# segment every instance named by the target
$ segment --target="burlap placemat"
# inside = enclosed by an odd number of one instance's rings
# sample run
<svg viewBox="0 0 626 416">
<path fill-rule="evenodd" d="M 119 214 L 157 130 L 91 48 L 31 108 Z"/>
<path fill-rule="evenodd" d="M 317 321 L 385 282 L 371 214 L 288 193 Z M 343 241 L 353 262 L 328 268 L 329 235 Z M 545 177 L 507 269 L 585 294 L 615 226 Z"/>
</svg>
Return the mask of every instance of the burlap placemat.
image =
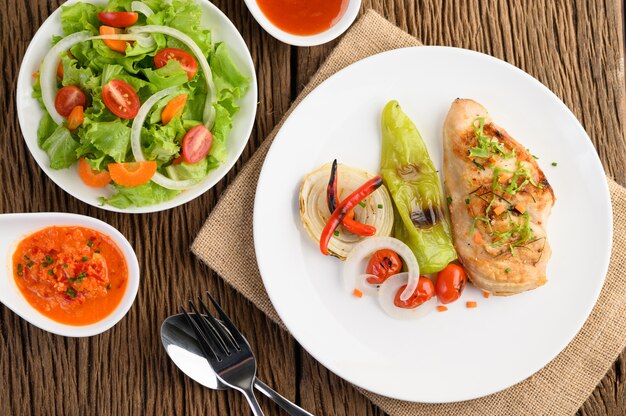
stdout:
<svg viewBox="0 0 626 416">
<path fill-rule="evenodd" d="M 556 358 L 540 371 L 526 380 L 499 393 L 467 402 L 434 405 L 399 401 L 361 390 L 363 394 L 390 415 L 570 415 L 575 413 L 587 398 L 626 345 L 626 190 L 608 178 L 612 201 L 614 217 L 613 249 L 609 271 L 598 301 L 589 318 L 577 336 Z M 281 125 L 281 121 L 263 143 L 222 197 L 202 228 L 192 247 L 194 253 L 273 320 L 284 328 L 265 291 L 256 263 L 252 232 L 252 216 L 257 180 L 268 148 Z M 311 90 L 337 71 L 365 57 L 391 49 L 420 45 L 417 40 L 393 25 L 376 13 L 370 10 L 352 27 L 293 104 L 283 120 Z"/>
</svg>

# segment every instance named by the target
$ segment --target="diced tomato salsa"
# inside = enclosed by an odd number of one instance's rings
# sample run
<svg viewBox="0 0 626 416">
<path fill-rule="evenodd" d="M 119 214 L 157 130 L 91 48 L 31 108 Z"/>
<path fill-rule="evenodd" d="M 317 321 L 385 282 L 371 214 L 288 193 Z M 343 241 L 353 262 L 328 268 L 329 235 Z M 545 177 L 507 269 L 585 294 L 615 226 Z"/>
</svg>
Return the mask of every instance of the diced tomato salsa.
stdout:
<svg viewBox="0 0 626 416">
<path fill-rule="evenodd" d="M 126 261 L 119 247 L 107 236 L 95 230 L 76 226 L 63 227 L 51 226 L 38 231 L 24 238 L 18 245 L 12 259 L 14 277 L 18 287 L 28 302 L 36 309 L 46 316 L 58 322 L 71 325 L 87 325 L 100 321 L 110 314 L 119 304 L 127 287 L 128 273 Z"/>
</svg>

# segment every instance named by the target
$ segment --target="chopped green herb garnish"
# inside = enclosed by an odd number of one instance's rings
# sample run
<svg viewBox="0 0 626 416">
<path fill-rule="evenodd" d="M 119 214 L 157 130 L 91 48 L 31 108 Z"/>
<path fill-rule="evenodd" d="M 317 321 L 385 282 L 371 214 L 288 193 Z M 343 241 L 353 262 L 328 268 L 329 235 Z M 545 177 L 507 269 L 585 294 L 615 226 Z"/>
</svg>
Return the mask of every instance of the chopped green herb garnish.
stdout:
<svg viewBox="0 0 626 416">
<path fill-rule="evenodd" d="M 50 269 L 49 268 L 48 273 L 49 275 L 54 276 L 54 270 Z"/>
<path fill-rule="evenodd" d="M 377 208 L 378 206 L 378 209 L 383 209 L 383 204 L 378 204 Z"/>
<path fill-rule="evenodd" d="M 477 162 L 474 160 L 471 161 L 480 169 L 483 170 L 485 170 L 485 167 L 481 164 Z"/>
<path fill-rule="evenodd" d="M 20 263 L 18 263 L 17 268 L 17 275 L 20 277 L 24 276 L 23 275 L 23 265 Z"/>
<path fill-rule="evenodd" d="M 64 268 L 68 268 L 68 264 L 63 263 L 62 266 Z"/>
<path fill-rule="evenodd" d="M 81 278 L 82 278 L 86 277 L 86 273 L 85 272 L 81 272 L 78 277 Z"/>
<path fill-rule="evenodd" d="M 452 201 L 452 198 L 449 196 L 448 195 L 447 200 L 447 201 L 449 205 Z"/>
<path fill-rule="evenodd" d="M 75 282 L 77 279 L 74 277 L 70 277 L 72 278 L 68 278 L 68 281 L 73 282 Z"/>
<path fill-rule="evenodd" d="M 82 259 L 83 262 L 86 262 L 90 259 L 86 256 L 83 256 Z"/>
<path fill-rule="evenodd" d="M 76 290 L 74 288 L 70 287 L 71 288 L 68 288 L 66 292 L 69 297 L 73 299 L 74 298 L 76 297 Z"/>
<path fill-rule="evenodd" d="M 506 268 L 505 271 L 505 273 L 509 273 L 510 272 L 510 268 Z"/>
<path fill-rule="evenodd" d="M 339 231 L 334 231 L 334 235 L 337 236 L 339 236 L 340 232 L 339 234 Z"/>
<path fill-rule="evenodd" d="M 472 157 L 488 158 L 492 153 L 500 155 L 506 160 L 515 156 L 515 152 L 514 148 L 510 153 L 505 153 L 504 145 L 494 138 L 490 138 L 484 134 L 484 124 L 485 120 L 482 116 L 474 120 L 474 133 L 478 143 L 478 146 L 470 149 L 468 154 Z M 475 125 L 477 121 L 479 125 Z"/>
<path fill-rule="evenodd" d="M 48 255 L 46 255 L 45 258 L 46 262 L 51 264 L 53 262 L 52 258 Z"/>
<path fill-rule="evenodd" d="M 557 162 L 552 162 L 551 165 L 555 167 L 557 166 Z"/>
<path fill-rule="evenodd" d="M 359 201 L 359 206 L 361 206 L 363 208 L 367 207 L 366 206 L 366 204 L 365 203 L 361 201 L 360 203 Z"/>
<path fill-rule="evenodd" d="M 468 198 L 466 198 L 465 201 L 466 204 L 469 204 L 470 203 L 470 199 Z"/>
<path fill-rule="evenodd" d="M 494 234 L 497 239 L 491 245 L 495 247 L 500 245 L 507 244 L 512 255 L 515 255 L 514 248 L 517 247 L 522 246 L 530 242 L 533 238 L 534 234 L 530 226 L 530 217 L 528 212 L 525 212 L 519 221 L 514 221 L 509 213 L 509 226 L 508 230 L 501 232 L 495 232 Z"/>
<path fill-rule="evenodd" d="M 92 240 L 88 240 L 87 245 L 88 247 L 92 247 L 93 243 L 93 242 Z"/>
<path fill-rule="evenodd" d="M 536 156 L 537 155 L 531 154 L 532 157 L 537 160 L 540 158 Z"/>
</svg>

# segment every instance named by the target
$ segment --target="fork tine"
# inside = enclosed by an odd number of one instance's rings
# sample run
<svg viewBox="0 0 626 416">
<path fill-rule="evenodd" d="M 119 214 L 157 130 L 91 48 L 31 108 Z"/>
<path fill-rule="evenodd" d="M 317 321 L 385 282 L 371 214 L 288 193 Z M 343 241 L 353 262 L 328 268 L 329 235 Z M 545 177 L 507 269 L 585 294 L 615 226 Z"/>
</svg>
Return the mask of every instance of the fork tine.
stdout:
<svg viewBox="0 0 626 416">
<path fill-rule="evenodd" d="M 211 322 L 212 326 L 216 328 L 220 335 L 220 339 L 226 344 L 230 344 L 231 345 L 226 347 L 229 351 L 231 347 L 240 350 L 239 346 L 238 346 L 233 337 L 229 334 L 227 330 L 224 329 L 223 325 L 218 322 L 214 318 L 206 305 L 203 301 L 199 295 L 198 300 L 200 306 L 204 311 L 207 317 Z"/>
<path fill-rule="evenodd" d="M 189 304 L 195 313 L 195 317 L 199 325 L 203 330 L 205 335 L 215 347 L 219 349 L 224 354 L 231 355 L 228 349 L 219 335 L 215 326 L 202 315 L 200 313 L 195 304 L 189 299 Z"/>
<path fill-rule="evenodd" d="M 235 341 L 239 350 L 242 346 L 247 344 L 247 343 L 238 329 L 223 310 L 217 302 L 207 290 L 207 293 L 208 296 L 218 313 L 220 318 L 227 328 Z"/>
<path fill-rule="evenodd" d="M 217 355 L 206 338 L 199 326 L 183 307 L 181 307 L 182 312 L 184 315 L 188 323 L 192 328 L 195 334 L 196 334 L 196 338 L 203 352 L 207 357 L 210 356 L 215 357 L 213 358 L 218 359 Z"/>
</svg>

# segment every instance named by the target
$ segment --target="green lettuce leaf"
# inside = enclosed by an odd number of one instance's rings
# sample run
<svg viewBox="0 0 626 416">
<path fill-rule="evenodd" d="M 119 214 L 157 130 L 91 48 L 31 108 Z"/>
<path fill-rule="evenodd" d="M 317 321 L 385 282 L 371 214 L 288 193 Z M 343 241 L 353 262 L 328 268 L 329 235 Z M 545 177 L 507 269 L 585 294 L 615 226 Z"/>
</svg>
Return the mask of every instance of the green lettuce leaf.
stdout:
<svg viewBox="0 0 626 416">
<path fill-rule="evenodd" d="M 158 69 L 154 70 L 150 68 L 143 69 L 142 71 L 150 83 L 152 88 L 152 92 L 154 93 L 167 88 L 176 86 L 180 86 L 188 82 L 187 74 L 177 60 L 172 59 L 168 61 L 166 65 Z"/>
<path fill-rule="evenodd" d="M 81 141 L 81 145 L 86 145 L 86 149 L 90 145 L 104 154 L 109 156 L 117 162 L 125 162 L 127 154 L 130 148 L 130 135 L 131 129 L 118 119 L 110 122 L 91 122 L 88 127 L 80 131 Z M 81 153 L 84 151 L 81 148 Z"/>
<path fill-rule="evenodd" d="M 170 165 L 165 169 L 169 177 L 175 180 L 185 180 L 194 179 L 199 180 L 203 178 L 207 175 L 209 166 L 209 164 L 206 157 L 199 162 L 193 164 L 189 164 L 185 162 L 175 165 Z"/>
<path fill-rule="evenodd" d="M 135 187 L 125 187 L 115 184 L 115 187 L 118 192 L 108 199 L 104 198 L 101 201 L 118 208 L 123 209 L 133 206 L 139 207 L 157 204 L 171 199 L 180 193 L 180 191 L 166 189 L 158 185 L 151 181 Z"/>
<path fill-rule="evenodd" d="M 44 108 L 44 116 L 40 121 L 37 133 L 38 144 L 41 148 L 46 139 L 52 135 L 58 126 L 46 110 Z"/>
<path fill-rule="evenodd" d="M 219 95 L 224 90 L 232 93 L 235 97 L 239 98 L 245 94 L 249 82 L 249 78 L 243 75 L 233 61 L 226 45 L 222 43 L 218 43 L 210 59 L 210 66 L 213 73 L 214 82 Z"/>
<path fill-rule="evenodd" d="M 57 127 L 51 135 L 41 144 L 41 148 L 46 151 L 50 159 L 50 167 L 53 169 L 62 169 L 70 167 L 73 163 L 77 161 L 76 150 L 78 148 L 79 144 L 72 136 L 69 130 L 64 126 L 62 125 Z"/>
<path fill-rule="evenodd" d="M 62 6 L 61 13 L 61 21 L 63 32 L 67 35 L 77 32 L 84 31 L 88 31 L 94 34 L 98 34 L 101 23 L 97 17 L 97 13 L 102 9 L 89 3 L 78 2 L 70 6 Z"/>
</svg>

